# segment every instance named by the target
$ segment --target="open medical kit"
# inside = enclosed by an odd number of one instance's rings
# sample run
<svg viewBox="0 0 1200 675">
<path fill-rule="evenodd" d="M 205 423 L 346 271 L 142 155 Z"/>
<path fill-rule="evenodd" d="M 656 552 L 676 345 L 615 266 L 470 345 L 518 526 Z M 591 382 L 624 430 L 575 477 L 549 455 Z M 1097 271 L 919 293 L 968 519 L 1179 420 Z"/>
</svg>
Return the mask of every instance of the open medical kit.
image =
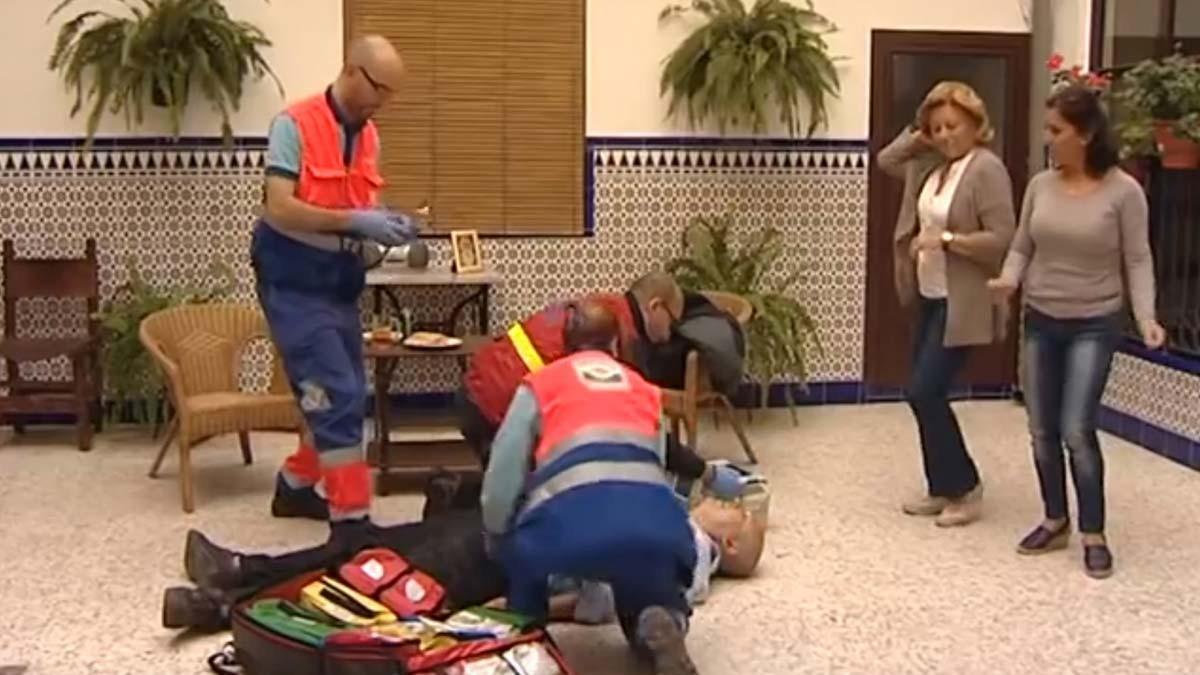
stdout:
<svg viewBox="0 0 1200 675">
<path fill-rule="evenodd" d="M 433 578 L 410 565 L 403 557 L 388 549 L 368 549 L 336 570 L 314 571 L 264 591 L 236 605 L 231 616 L 233 639 L 230 647 L 208 660 L 213 671 L 220 674 L 286 675 L 574 675 L 548 634 L 520 615 L 483 607 L 455 611 L 445 608 L 445 592 Z"/>
</svg>

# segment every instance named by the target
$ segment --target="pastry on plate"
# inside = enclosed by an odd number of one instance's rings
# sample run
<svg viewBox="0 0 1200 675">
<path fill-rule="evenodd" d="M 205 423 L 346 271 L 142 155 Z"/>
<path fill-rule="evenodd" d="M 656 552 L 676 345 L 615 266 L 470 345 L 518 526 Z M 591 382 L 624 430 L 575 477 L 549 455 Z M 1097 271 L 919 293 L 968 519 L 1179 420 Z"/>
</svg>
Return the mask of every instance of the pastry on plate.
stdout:
<svg viewBox="0 0 1200 675">
<path fill-rule="evenodd" d="M 411 334 L 404 340 L 404 344 L 408 347 L 434 349 L 451 348 L 462 344 L 461 339 L 445 335 L 441 333 L 424 331 L 419 331 Z"/>
</svg>

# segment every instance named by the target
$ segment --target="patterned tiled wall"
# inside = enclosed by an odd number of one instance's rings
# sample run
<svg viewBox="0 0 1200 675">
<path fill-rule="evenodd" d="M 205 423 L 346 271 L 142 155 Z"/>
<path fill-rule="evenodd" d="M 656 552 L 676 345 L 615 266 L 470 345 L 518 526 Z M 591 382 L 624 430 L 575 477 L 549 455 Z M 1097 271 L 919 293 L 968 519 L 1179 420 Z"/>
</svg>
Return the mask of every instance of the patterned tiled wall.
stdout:
<svg viewBox="0 0 1200 675">
<path fill-rule="evenodd" d="M 1181 371 L 1151 362 L 1129 354 L 1119 354 L 1114 358 L 1113 371 L 1104 398 L 1104 404 L 1117 410 L 1135 415 L 1152 424 L 1179 434 L 1200 440 L 1200 376 Z"/>
<path fill-rule="evenodd" d="M 659 265 L 678 251 L 679 235 L 688 218 L 698 214 L 734 213 L 745 230 L 771 224 L 786 233 L 785 268 L 806 270 L 799 291 L 820 325 L 824 354 L 812 364 L 812 381 L 861 380 L 866 200 L 865 144 L 858 143 L 718 147 L 623 139 L 590 142 L 593 237 L 489 238 L 482 241 L 487 262 L 505 279 L 492 293 L 492 332 L 555 300 L 594 290 L 618 290 L 638 274 Z M 14 239 L 20 256 L 78 255 L 85 237 L 96 237 L 100 256 L 102 296 L 110 297 L 127 278 L 127 261 L 133 261 L 154 284 L 177 284 L 202 277 L 214 259 L 232 265 L 240 281 L 237 298 L 252 300 L 247 252 L 251 221 L 261 196 L 262 141 L 246 140 L 232 153 L 206 145 L 101 146 L 87 156 L 66 143 L 37 142 L 0 151 L 0 235 Z M 455 371 L 438 358 L 402 367 L 395 382 L 397 392 L 444 392 L 455 386 Z M 410 301 L 419 319 L 434 319 L 454 291 L 415 291 Z M 443 239 L 433 243 L 434 265 L 448 264 L 448 246 Z"/>
<path fill-rule="evenodd" d="M 1200 367 L 1193 366 L 1188 369 L 1157 363 L 1136 353 L 1118 353 L 1114 359 L 1113 368 L 1103 402 L 1106 408 L 1100 422 L 1106 430 L 1149 448 L 1178 462 L 1200 469 Z M 1131 352 L 1143 351 L 1130 345 L 1127 350 Z"/>
<path fill-rule="evenodd" d="M 693 215 L 732 212 L 745 231 L 771 224 L 786 233 L 785 268 L 805 270 L 799 293 L 817 318 L 825 353 L 812 364 L 811 381 L 818 382 L 810 401 L 861 401 L 867 196 L 866 148 L 864 143 L 717 145 L 692 139 L 590 139 L 588 191 L 592 236 L 484 239 L 484 256 L 505 281 L 492 294 L 491 332 L 557 299 L 595 290 L 617 290 L 641 272 L 659 265 L 677 252 L 682 228 Z M 171 285 L 197 280 L 216 259 L 232 266 L 239 280 L 237 299 L 253 300 L 247 251 L 251 222 L 260 199 L 263 147 L 261 139 L 241 140 L 234 151 L 224 152 L 207 139 L 193 144 L 140 141 L 141 146 L 102 144 L 85 157 L 70 140 L 0 144 L 0 236 L 15 239 L 19 255 L 77 255 L 86 237 L 98 239 L 102 294 L 109 298 L 127 278 L 127 262 L 134 262 L 152 283 Z M 1200 376 L 1124 353 L 1118 356 L 1105 400 L 1105 428 L 1200 468 L 1200 417 L 1195 412 L 1200 395 Z M 441 358 L 401 367 L 393 384 L 396 393 L 445 392 L 455 387 L 457 371 Z M 413 291 L 407 299 L 420 320 L 435 320 L 454 299 L 454 290 Z M 44 305 L 17 308 L 32 332 L 44 336 L 61 329 L 46 317 Z M 250 356 L 248 385 L 261 384 L 266 351 L 258 347 Z M 449 253 L 445 240 L 433 241 L 434 265 L 448 265 Z M 66 371 L 64 362 L 35 367 L 34 375 L 53 377 Z"/>
</svg>

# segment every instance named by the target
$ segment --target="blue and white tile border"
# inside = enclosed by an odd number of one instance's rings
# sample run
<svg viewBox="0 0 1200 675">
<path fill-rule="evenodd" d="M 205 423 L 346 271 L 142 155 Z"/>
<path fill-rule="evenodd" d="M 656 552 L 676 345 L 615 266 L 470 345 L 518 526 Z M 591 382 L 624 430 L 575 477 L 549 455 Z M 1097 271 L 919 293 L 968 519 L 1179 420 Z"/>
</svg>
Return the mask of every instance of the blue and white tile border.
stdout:
<svg viewBox="0 0 1200 675">
<path fill-rule="evenodd" d="M 864 172 L 868 161 L 866 140 L 802 140 L 769 138 L 653 137 L 596 136 L 587 138 L 585 157 L 585 238 L 595 238 L 595 174 L 605 168 L 705 170 L 851 170 Z M 31 172 L 47 176 L 118 171 L 126 174 L 183 175 L 197 172 L 238 173 L 261 170 L 265 157 L 266 137 L 236 137 L 228 147 L 221 138 L 210 137 L 121 137 L 95 139 L 91 152 L 83 153 L 81 138 L 0 138 L 0 175 Z M 1135 369 L 1134 380 L 1147 379 L 1146 388 L 1153 390 L 1149 371 L 1187 375 L 1181 390 L 1152 391 L 1106 400 L 1100 422 L 1105 430 L 1181 463 L 1200 470 L 1200 360 L 1181 355 L 1148 351 L 1131 341 L 1122 346 L 1118 357 L 1127 369 Z M 793 386 L 795 398 L 800 405 L 846 404 L 902 400 L 903 391 L 877 391 L 856 380 L 811 382 L 806 393 Z M 1007 398 L 1013 393 L 1004 388 L 957 392 L 963 398 Z M 400 394 L 411 405 L 421 405 L 440 398 L 440 394 Z M 1181 424 L 1179 406 L 1196 409 L 1196 423 Z M 783 385 L 772 386 L 769 399 L 774 406 L 784 404 Z M 1158 399 L 1172 399 L 1175 409 L 1165 414 Z M 1177 390 L 1180 381 L 1177 376 L 1172 384 Z M 560 238 L 579 239 L 579 235 Z"/>
</svg>

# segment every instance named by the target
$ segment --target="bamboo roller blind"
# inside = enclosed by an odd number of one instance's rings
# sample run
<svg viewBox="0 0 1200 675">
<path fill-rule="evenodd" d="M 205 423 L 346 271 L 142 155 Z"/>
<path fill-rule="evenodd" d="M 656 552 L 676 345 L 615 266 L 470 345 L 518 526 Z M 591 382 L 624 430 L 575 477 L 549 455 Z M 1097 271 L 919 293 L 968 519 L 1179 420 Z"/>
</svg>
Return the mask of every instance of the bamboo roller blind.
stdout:
<svg viewBox="0 0 1200 675">
<path fill-rule="evenodd" d="M 429 203 L 435 230 L 474 229 L 487 234 L 581 234 L 584 227 L 584 0 L 345 0 L 347 35 L 378 33 L 391 39 L 405 58 L 408 76 L 399 94 L 378 114 L 387 204 L 410 209 Z"/>
</svg>

